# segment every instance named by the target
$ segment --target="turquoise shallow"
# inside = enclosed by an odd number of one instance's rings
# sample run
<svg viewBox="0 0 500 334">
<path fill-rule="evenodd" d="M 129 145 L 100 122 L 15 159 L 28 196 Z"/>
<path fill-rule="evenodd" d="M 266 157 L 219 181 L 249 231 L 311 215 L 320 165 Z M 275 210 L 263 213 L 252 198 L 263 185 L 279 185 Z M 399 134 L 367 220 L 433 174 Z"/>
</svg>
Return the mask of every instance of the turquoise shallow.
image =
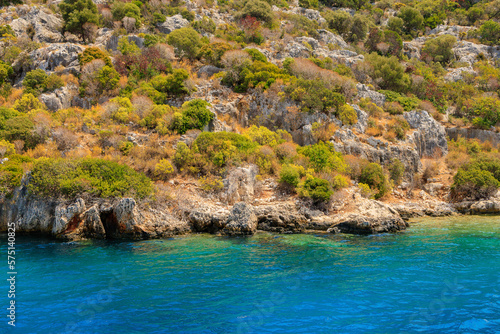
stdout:
<svg viewBox="0 0 500 334">
<path fill-rule="evenodd" d="M 15 331 L 9 330 L 5 314 L 0 332 L 31 333 L 338 333 L 500 333 L 500 217 L 463 217 L 440 219 L 428 219 L 414 223 L 405 233 L 368 236 L 329 235 L 278 235 L 263 233 L 247 238 L 231 238 L 197 235 L 169 239 L 134 242 L 111 241 L 61 242 L 37 238 L 17 238 L 17 325 Z M 5 281 L 1 287 L 2 305 L 7 305 L 7 287 Z M 0 245 L 2 254 L 6 254 L 6 241 L 4 236 Z"/>
</svg>

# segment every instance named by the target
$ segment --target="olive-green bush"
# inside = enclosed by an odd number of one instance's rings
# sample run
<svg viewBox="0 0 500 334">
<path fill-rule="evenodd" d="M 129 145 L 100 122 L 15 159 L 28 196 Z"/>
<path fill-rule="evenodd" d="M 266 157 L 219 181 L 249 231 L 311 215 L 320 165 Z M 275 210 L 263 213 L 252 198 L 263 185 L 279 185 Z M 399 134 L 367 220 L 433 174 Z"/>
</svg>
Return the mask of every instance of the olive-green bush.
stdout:
<svg viewBox="0 0 500 334">
<path fill-rule="evenodd" d="M 51 198 L 56 197 L 66 197 L 70 198 L 85 194 L 103 198 L 132 196 L 141 199 L 151 195 L 153 191 L 153 186 L 151 180 L 144 175 L 137 172 L 127 166 L 116 163 L 108 160 L 89 158 L 69 159 L 58 159 L 40 158 L 33 163 L 33 167 L 31 171 L 31 181 L 29 185 L 30 192 L 37 195 Z"/>
</svg>

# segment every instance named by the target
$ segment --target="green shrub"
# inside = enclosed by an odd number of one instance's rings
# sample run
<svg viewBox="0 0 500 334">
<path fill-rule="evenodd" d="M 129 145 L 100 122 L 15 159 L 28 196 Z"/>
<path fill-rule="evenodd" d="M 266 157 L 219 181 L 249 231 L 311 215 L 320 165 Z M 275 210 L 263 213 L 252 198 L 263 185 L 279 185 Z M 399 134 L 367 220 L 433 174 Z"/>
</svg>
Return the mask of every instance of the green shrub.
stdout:
<svg viewBox="0 0 500 334">
<path fill-rule="evenodd" d="M 30 93 L 26 93 L 28 94 L 23 94 L 23 96 L 15 101 L 13 108 L 20 112 L 25 113 L 29 112 L 30 111 L 40 109 L 44 109 L 45 107 L 44 105 L 37 97 Z"/>
<path fill-rule="evenodd" d="M 247 0 L 242 10 L 236 16 L 241 19 L 248 16 L 257 18 L 257 19 L 262 21 L 266 23 L 271 23 L 274 17 L 272 9 L 270 5 L 266 2 L 259 0 Z"/>
<path fill-rule="evenodd" d="M 223 167 L 229 164 L 232 159 L 241 160 L 247 155 L 254 152 L 257 148 L 258 144 L 253 142 L 247 137 L 235 133 L 223 132 L 211 133 L 213 132 L 203 132 L 198 136 L 193 145 L 193 149 L 204 157 L 214 165 L 218 167 Z"/>
<path fill-rule="evenodd" d="M 164 124 L 162 124 L 163 116 L 174 114 L 176 109 L 168 105 L 156 105 L 150 109 L 145 112 L 143 118 L 139 121 L 139 125 L 151 129 L 157 129 Z"/>
<path fill-rule="evenodd" d="M 31 159 L 23 156 L 17 155 L 10 155 L 8 160 L 3 162 L 0 166 L 0 193 L 8 195 L 17 187 L 21 185 L 21 181 L 28 164 L 32 161 Z"/>
<path fill-rule="evenodd" d="M 373 189 L 378 192 L 374 195 L 376 199 L 383 197 L 390 189 L 387 179 L 382 168 L 379 164 L 375 163 L 370 163 L 364 167 L 361 173 L 360 179 L 360 183 L 364 183 L 369 185 Z"/>
<path fill-rule="evenodd" d="M 290 187 L 296 188 L 299 184 L 301 177 L 304 172 L 304 171 L 303 167 L 294 165 L 287 164 L 282 167 L 279 177 L 279 182 L 284 185 Z"/>
<path fill-rule="evenodd" d="M 353 24 L 353 20 L 352 16 L 348 13 L 344 11 L 339 10 L 337 11 L 328 11 L 324 14 L 327 24 L 330 29 L 335 30 L 338 34 L 347 39 L 348 38 Z"/>
<path fill-rule="evenodd" d="M 189 77 L 189 73 L 184 69 L 175 69 L 172 73 L 167 75 L 163 74 L 154 77 L 148 82 L 141 85 L 137 92 L 141 95 L 145 95 L 152 99 L 157 104 L 164 104 L 168 98 L 181 96 L 189 94 L 191 91 L 186 85 L 186 81 Z"/>
<path fill-rule="evenodd" d="M 435 38 L 426 40 L 426 41 L 422 50 L 422 58 L 427 59 L 444 64 L 447 64 L 454 59 L 454 53 L 452 49 L 456 42 L 456 37 L 449 35 L 442 35 Z"/>
<path fill-rule="evenodd" d="M 324 202 L 328 202 L 333 194 L 329 183 L 327 180 L 311 176 L 308 176 L 304 182 L 299 186 L 299 193 L 302 197 L 311 198 L 314 202 L 319 203 Z"/>
<path fill-rule="evenodd" d="M 354 108 L 349 105 L 346 104 L 341 107 L 340 107 L 338 115 L 339 115 L 339 119 L 342 123 L 344 125 L 349 125 L 347 126 L 353 125 L 358 122 L 357 114 Z"/>
<path fill-rule="evenodd" d="M 44 83 L 48 76 L 44 70 L 40 69 L 36 69 L 31 71 L 27 73 L 23 81 L 23 84 L 26 88 L 26 92 L 33 94 L 36 96 L 40 94 L 42 91 L 44 87 Z"/>
<path fill-rule="evenodd" d="M 325 171 L 333 171 L 344 172 L 346 169 L 346 165 L 343 159 L 342 154 L 334 150 L 333 144 L 329 143 L 320 142 L 313 145 L 301 147 L 297 149 L 298 153 L 302 154 L 308 158 L 309 158 L 309 163 L 311 168 L 318 172 Z"/>
<path fill-rule="evenodd" d="M 307 112 L 330 112 L 337 113 L 341 107 L 345 104 L 345 96 L 336 91 L 329 89 L 324 81 L 316 79 L 314 80 L 308 80 L 299 78 L 286 87 L 285 92 L 294 100 L 300 102 L 302 111 Z"/>
<path fill-rule="evenodd" d="M 82 67 L 86 64 L 96 59 L 100 59 L 104 61 L 106 65 L 111 67 L 113 66 L 110 58 L 107 54 L 97 47 L 88 47 L 90 48 L 86 48 L 83 52 L 78 55 L 79 62 L 81 67 Z"/>
<path fill-rule="evenodd" d="M 193 153 L 189 147 L 184 143 L 184 142 L 180 141 L 177 144 L 176 152 L 174 155 L 173 161 L 175 165 L 181 171 L 183 171 L 193 163 L 194 157 Z"/>
<path fill-rule="evenodd" d="M 385 90 L 379 91 L 386 96 L 386 103 L 384 107 L 386 111 L 392 114 L 402 114 L 400 106 L 404 111 L 411 111 L 417 109 L 420 103 L 419 99 L 415 97 L 411 97 L 405 96 L 393 91 Z M 391 103 L 396 101 L 399 105 L 399 106 Z"/>
<path fill-rule="evenodd" d="M 403 21 L 403 31 L 407 34 L 412 36 L 416 36 L 423 27 L 424 23 L 424 19 L 422 15 L 418 10 L 408 6 L 403 7 L 398 15 Z"/>
<path fill-rule="evenodd" d="M 119 39 L 118 44 L 118 50 L 124 55 L 137 55 L 141 53 L 141 50 L 134 41 L 130 42 L 127 36 L 124 36 Z"/>
<path fill-rule="evenodd" d="M 7 82 L 14 72 L 13 73 L 13 68 L 9 65 L 0 60 L 0 86 Z"/>
<path fill-rule="evenodd" d="M 267 128 L 262 126 L 258 127 L 253 125 L 245 133 L 251 140 L 256 142 L 260 145 L 265 145 L 273 148 L 285 141 L 282 137 L 280 133 L 272 131 Z"/>
<path fill-rule="evenodd" d="M 174 169 L 171 163 L 166 159 L 162 159 L 155 165 L 154 169 L 154 173 L 157 178 L 161 180 L 167 180 L 173 175 L 174 171 Z"/>
<path fill-rule="evenodd" d="M 231 45 L 224 42 L 215 42 L 213 43 L 205 44 L 200 50 L 199 56 L 205 59 L 208 63 L 218 67 L 222 67 L 224 65 L 220 62 L 224 53 L 232 49 Z"/>
<path fill-rule="evenodd" d="M 480 27 L 479 32 L 481 42 L 486 44 L 493 45 L 498 45 L 500 40 L 500 24 L 497 22 L 490 20 L 488 21 L 487 21 Z"/>
<path fill-rule="evenodd" d="M 23 81 L 23 85 L 25 86 L 25 92 L 30 93 L 36 96 L 43 92 L 51 91 L 64 86 L 64 81 L 60 77 L 55 74 L 47 75 L 45 71 L 41 69 L 37 69 L 27 73 Z"/>
<path fill-rule="evenodd" d="M 366 57 L 367 62 L 371 65 L 373 69 L 370 75 L 378 84 L 383 89 L 393 90 L 399 92 L 403 92 L 407 90 L 410 84 L 410 77 L 405 73 L 405 69 L 403 65 L 401 65 L 397 57 L 393 56 L 389 57 L 384 57 L 374 53 L 372 53 Z"/>
<path fill-rule="evenodd" d="M 89 194 L 93 196 L 102 198 L 131 196 L 142 199 L 153 193 L 153 187 L 152 183 L 145 175 L 138 173 L 129 167 L 108 160 L 88 158 L 72 159 L 57 159 L 41 158 L 34 162 L 31 173 L 32 179 L 29 185 L 29 190 L 36 195 L 51 198 L 63 196 L 68 197 L 75 197 L 84 194 Z"/>
<path fill-rule="evenodd" d="M 192 23 L 192 27 L 199 33 L 206 33 L 211 34 L 215 33 L 216 29 L 216 25 L 214 21 L 210 18 L 209 18 L 205 16 L 200 20 L 195 21 Z"/>
<path fill-rule="evenodd" d="M 401 18 L 397 17 L 392 17 L 388 19 L 388 24 L 387 26 L 390 31 L 393 31 L 400 35 L 402 34 L 404 27 L 404 22 Z"/>
<path fill-rule="evenodd" d="M 119 82 L 120 76 L 116 70 L 113 67 L 105 66 L 98 71 L 96 80 L 99 84 L 99 93 L 102 94 L 108 92 L 117 88 Z"/>
<path fill-rule="evenodd" d="M 485 129 L 489 129 L 491 126 L 495 126 L 500 120 L 500 102 L 497 98 L 485 96 L 486 97 L 482 97 L 474 98 L 472 105 L 467 111 L 467 115 L 473 120 L 473 125 L 479 128 Z"/>
<path fill-rule="evenodd" d="M 207 108 L 210 104 L 204 100 L 200 99 L 195 99 L 184 103 L 182 107 L 181 112 L 174 115 L 173 129 L 182 134 L 191 129 L 195 129 L 202 130 L 212 120 L 214 116 L 212 112 Z"/>
<path fill-rule="evenodd" d="M 454 177 L 454 181 L 450 190 L 450 195 L 452 199 L 456 201 L 469 199 L 474 200 L 488 198 L 495 194 L 497 190 L 500 186 L 500 182 L 493 176 L 491 172 L 477 168 L 470 168 L 460 168 L 459 169 Z"/>
<path fill-rule="evenodd" d="M 128 17 L 133 18 L 136 20 L 135 24 L 136 28 L 140 27 L 141 21 L 141 11 L 139 7 L 135 4 L 131 2 L 125 2 L 115 1 L 112 6 L 111 9 L 113 16 L 114 20 L 121 21 L 124 17 Z"/>
<path fill-rule="evenodd" d="M 100 16 L 96 4 L 91 0 L 66 0 L 59 4 L 60 11 L 64 21 L 64 26 L 62 30 L 81 35 L 85 44 L 88 38 L 84 24 L 93 24 L 98 25 Z"/>
<path fill-rule="evenodd" d="M 201 41 L 200 36 L 197 31 L 190 27 L 183 27 L 183 28 L 175 30 L 168 35 L 168 43 L 174 47 L 177 55 L 183 57 L 193 60 L 198 56 L 200 49 L 202 45 Z"/>
<path fill-rule="evenodd" d="M 405 166 L 400 160 L 396 158 L 391 164 L 388 169 L 389 169 L 389 172 L 391 180 L 393 180 L 396 185 L 400 184 L 403 178 L 405 170 Z"/>
</svg>

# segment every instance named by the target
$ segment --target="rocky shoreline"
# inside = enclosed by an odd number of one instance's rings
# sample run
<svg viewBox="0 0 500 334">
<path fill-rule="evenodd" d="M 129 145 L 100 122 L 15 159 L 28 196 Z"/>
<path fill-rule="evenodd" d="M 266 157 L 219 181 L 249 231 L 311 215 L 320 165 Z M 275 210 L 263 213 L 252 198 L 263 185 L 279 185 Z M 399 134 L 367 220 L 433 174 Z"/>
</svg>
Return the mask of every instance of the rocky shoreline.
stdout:
<svg viewBox="0 0 500 334">
<path fill-rule="evenodd" d="M 126 239 L 135 240 L 161 238 L 192 233 L 208 233 L 220 235 L 237 236 L 251 235 L 259 231 L 267 231 L 277 233 L 307 233 L 322 232 L 327 233 L 370 234 L 400 232 L 410 226 L 408 220 L 412 218 L 428 216 L 435 217 L 469 214 L 500 214 L 500 200 L 494 199 L 472 202 L 449 203 L 436 201 L 423 201 L 389 204 L 361 197 L 358 192 L 346 193 L 346 199 L 339 210 L 327 214 L 318 210 L 311 209 L 297 201 L 289 199 L 262 204 L 250 204 L 244 201 L 235 203 L 232 207 L 218 206 L 208 203 L 184 210 L 181 214 L 175 214 L 166 209 L 162 210 L 144 207 L 131 198 L 108 200 L 97 199 L 86 202 L 81 198 L 71 201 L 41 199 L 29 194 L 26 179 L 15 191 L 10 198 L 4 198 L 0 206 L 0 232 L 6 232 L 8 223 L 15 222 L 16 232 L 20 234 L 39 234 L 65 240 L 96 239 Z"/>
</svg>

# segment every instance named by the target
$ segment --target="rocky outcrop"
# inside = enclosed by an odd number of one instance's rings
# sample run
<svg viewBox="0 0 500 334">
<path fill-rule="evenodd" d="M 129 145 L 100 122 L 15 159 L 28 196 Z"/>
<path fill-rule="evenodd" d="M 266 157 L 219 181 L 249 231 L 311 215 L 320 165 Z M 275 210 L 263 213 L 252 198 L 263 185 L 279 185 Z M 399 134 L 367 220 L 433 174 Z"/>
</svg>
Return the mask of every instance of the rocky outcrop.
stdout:
<svg viewBox="0 0 500 334">
<path fill-rule="evenodd" d="M 256 177 L 259 171 L 257 165 L 250 165 L 246 167 L 241 167 L 235 168 L 229 171 L 227 177 L 223 180 L 224 188 L 224 192 L 222 196 L 226 202 L 233 203 L 243 201 L 248 201 L 253 198 L 256 189 Z"/>
<path fill-rule="evenodd" d="M 317 31 L 319 36 L 318 40 L 328 45 L 329 44 L 335 45 L 341 48 L 348 48 L 348 45 L 341 36 L 335 34 L 327 30 L 323 29 L 320 29 Z"/>
<path fill-rule="evenodd" d="M 260 230 L 279 233 L 297 233 L 304 232 L 307 227 L 308 219 L 297 210 L 296 206 L 290 203 L 285 203 L 278 205 L 270 205 L 256 206 L 254 210 L 258 220 L 258 229 Z"/>
<path fill-rule="evenodd" d="M 78 58 L 78 54 L 82 52 L 85 48 L 83 46 L 71 43 L 54 43 L 31 52 L 29 56 L 32 60 L 31 69 L 42 69 L 47 72 L 54 72 L 56 68 L 61 69 L 61 72 L 66 73 L 71 73 L 77 75 L 79 74 L 80 68 Z"/>
<path fill-rule="evenodd" d="M 39 98 L 46 106 L 49 110 L 53 111 L 57 111 L 61 109 L 65 109 L 71 107 L 74 98 L 78 92 L 76 87 L 72 85 L 58 88 L 52 92 L 41 94 Z"/>
<path fill-rule="evenodd" d="M 152 209 L 139 209 L 135 201 L 130 198 L 123 198 L 113 203 L 102 200 L 87 207 L 87 205 L 83 199 L 79 198 L 72 203 L 61 199 L 56 200 L 39 198 L 29 194 L 28 189 L 29 176 L 24 178 L 20 187 L 16 188 L 10 198 L 3 198 L 0 204 L 0 232 L 7 230 L 7 223 L 15 222 L 16 231 L 20 233 L 43 234 L 66 240 L 75 240 L 88 238 L 97 239 L 145 239 L 163 237 L 191 232 L 191 228 L 187 222 L 180 221 L 167 213 Z"/>
<path fill-rule="evenodd" d="M 384 233 L 389 232 L 396 232 L 405 230 L 408 225 L 395 210 L 388 205 L 378 201 L 366 199 L 364 199 L 356 193 L 356 204 L 354 210 L 348 213 L 340 214 L 333 217 L 333 226 L 327 231 L 331 233 L 368 234 Z"/>
<path fill-rule="evenodd" d="M 350 129 L 339 129 L 334 134 L 331 141 L 333 143 L 335 150 L 347 155 L 354 155 L 383 165 L 387 165 L 393 162 L 396 158 L 405 164 L 407 173 L 417 173 L 422 167 L 419 154 L 413 142 L 405 142 L 391 143 L 379 140 L 372 137 L 363 140 L 359 137 Z"/>
<path fill-rule="evenodd" d="M 500 56 L 500 48 L 496 46 L 489 46 L 481 44 L 478 44 L 466 41 L 460 41 L 456 43 L 453 49 L 457 61 L 471 65 L 472 65 L 481 59 L 477 56 L 483 55 L 482 56 L 493 59 L 498 59 Z"/>
<path fill-rule="evenodd" d="M 458 40 L 461 36 L 461 34 L 465 34 L 474 28 L 469 26 L 449 25 L 438 25 L 437 27 L 429 31 L 427 35 L 438 35 L 436 36 L 445 35 L 451 35 L 457 38 Z"/>
<path fill-rule="evenodd" d="M 474 76 L 477 74 L 471 66 L 467 66 L 469 67 L 462 67 L 449 70 L 447 74 L 444 76 L 444 80 L 451 82 L 456 82 L 461 81 L 463 80 L 465 76 L 470 75 Z"/>
<path fill-rule="evenodd" d="M 496 198 L 493 199 L 484 200 L 478 201 L 467 201 L 456 203 L 455 202 L 454 207 L 460 212 L 466 214 L 500 214 L 500 200 Z"/>
<path fill-rule="evenodd" d="M 157 24 L 157 27 L 160 32 L 165 34 L 169 34 L 173 31 L 184 27 L 189 25 L 189 21 L 185 19 L 179 14 L 169 17 L 167 17 L 165 22 Z"/>
<path fill-rule="evenodd" d="M 440 217 L 457 215 L 458 213 L 457 209 L 452 205 L 450 203 L 438 201 L 433 200 L 433 201 L 408 202 L 396 204 L 392 204 L 392 208 L 397 211 L 404 220 L 408 220 L 412 218 L 422 217 L 426 216 L 433 217 Z"/>
<path fill-rule="evenodd" d="M 367 85 L 358 83 L 356 86 L 358 93 L 357 97 L 361 99 L 362 98 L 368 98 L 374 103 L 378 106 L 382 107 L 384 104 L 386 100 L 386 96 L 385 95 L 370 89 Z"/>
<path fill-rule="evenodd" d="M 15 33 L 17 37 L 27 37 L 36 42 L 43 43 L 61 43 L 64 39 L 61 30 L 63 26 L 63 20 L 50 12 L 49 10 L 37 7 L 33 7 L 30 11 L 18 18 L 13 20 L 9 24 Z"/>
<path fill-rule="evenodd" d="M 471 128 L 446 128 L 446 133 L 451 140 L 456 140 L 460 137 L 470 139 L 477 139 L 482 142 L 488 141 L 497 146 L 500 142 L 500 134 L 493 131 Z"/>
<path fill-rule="evenodd" d="M 419 111 L 415 110 L 415 111 L 404 113 L 404 117 L 407 121 L 411 128 L 417 130 L 412 134 L 412 138 L 415 144 L 420 157 L 443 156 L 448 153 L 447 141 L 445 128 L 438 122 L 426 111 Z"/>
<path fill-rule="evenodd" d="M 234 205 L 230 214 L 220 233 L 226 235 L 251 235 L 255 233 L 257 229 L 258 222 L 257 217 L 254 212 L 252 206 L 244 202 L 239 202 Z"/>
</svg>

